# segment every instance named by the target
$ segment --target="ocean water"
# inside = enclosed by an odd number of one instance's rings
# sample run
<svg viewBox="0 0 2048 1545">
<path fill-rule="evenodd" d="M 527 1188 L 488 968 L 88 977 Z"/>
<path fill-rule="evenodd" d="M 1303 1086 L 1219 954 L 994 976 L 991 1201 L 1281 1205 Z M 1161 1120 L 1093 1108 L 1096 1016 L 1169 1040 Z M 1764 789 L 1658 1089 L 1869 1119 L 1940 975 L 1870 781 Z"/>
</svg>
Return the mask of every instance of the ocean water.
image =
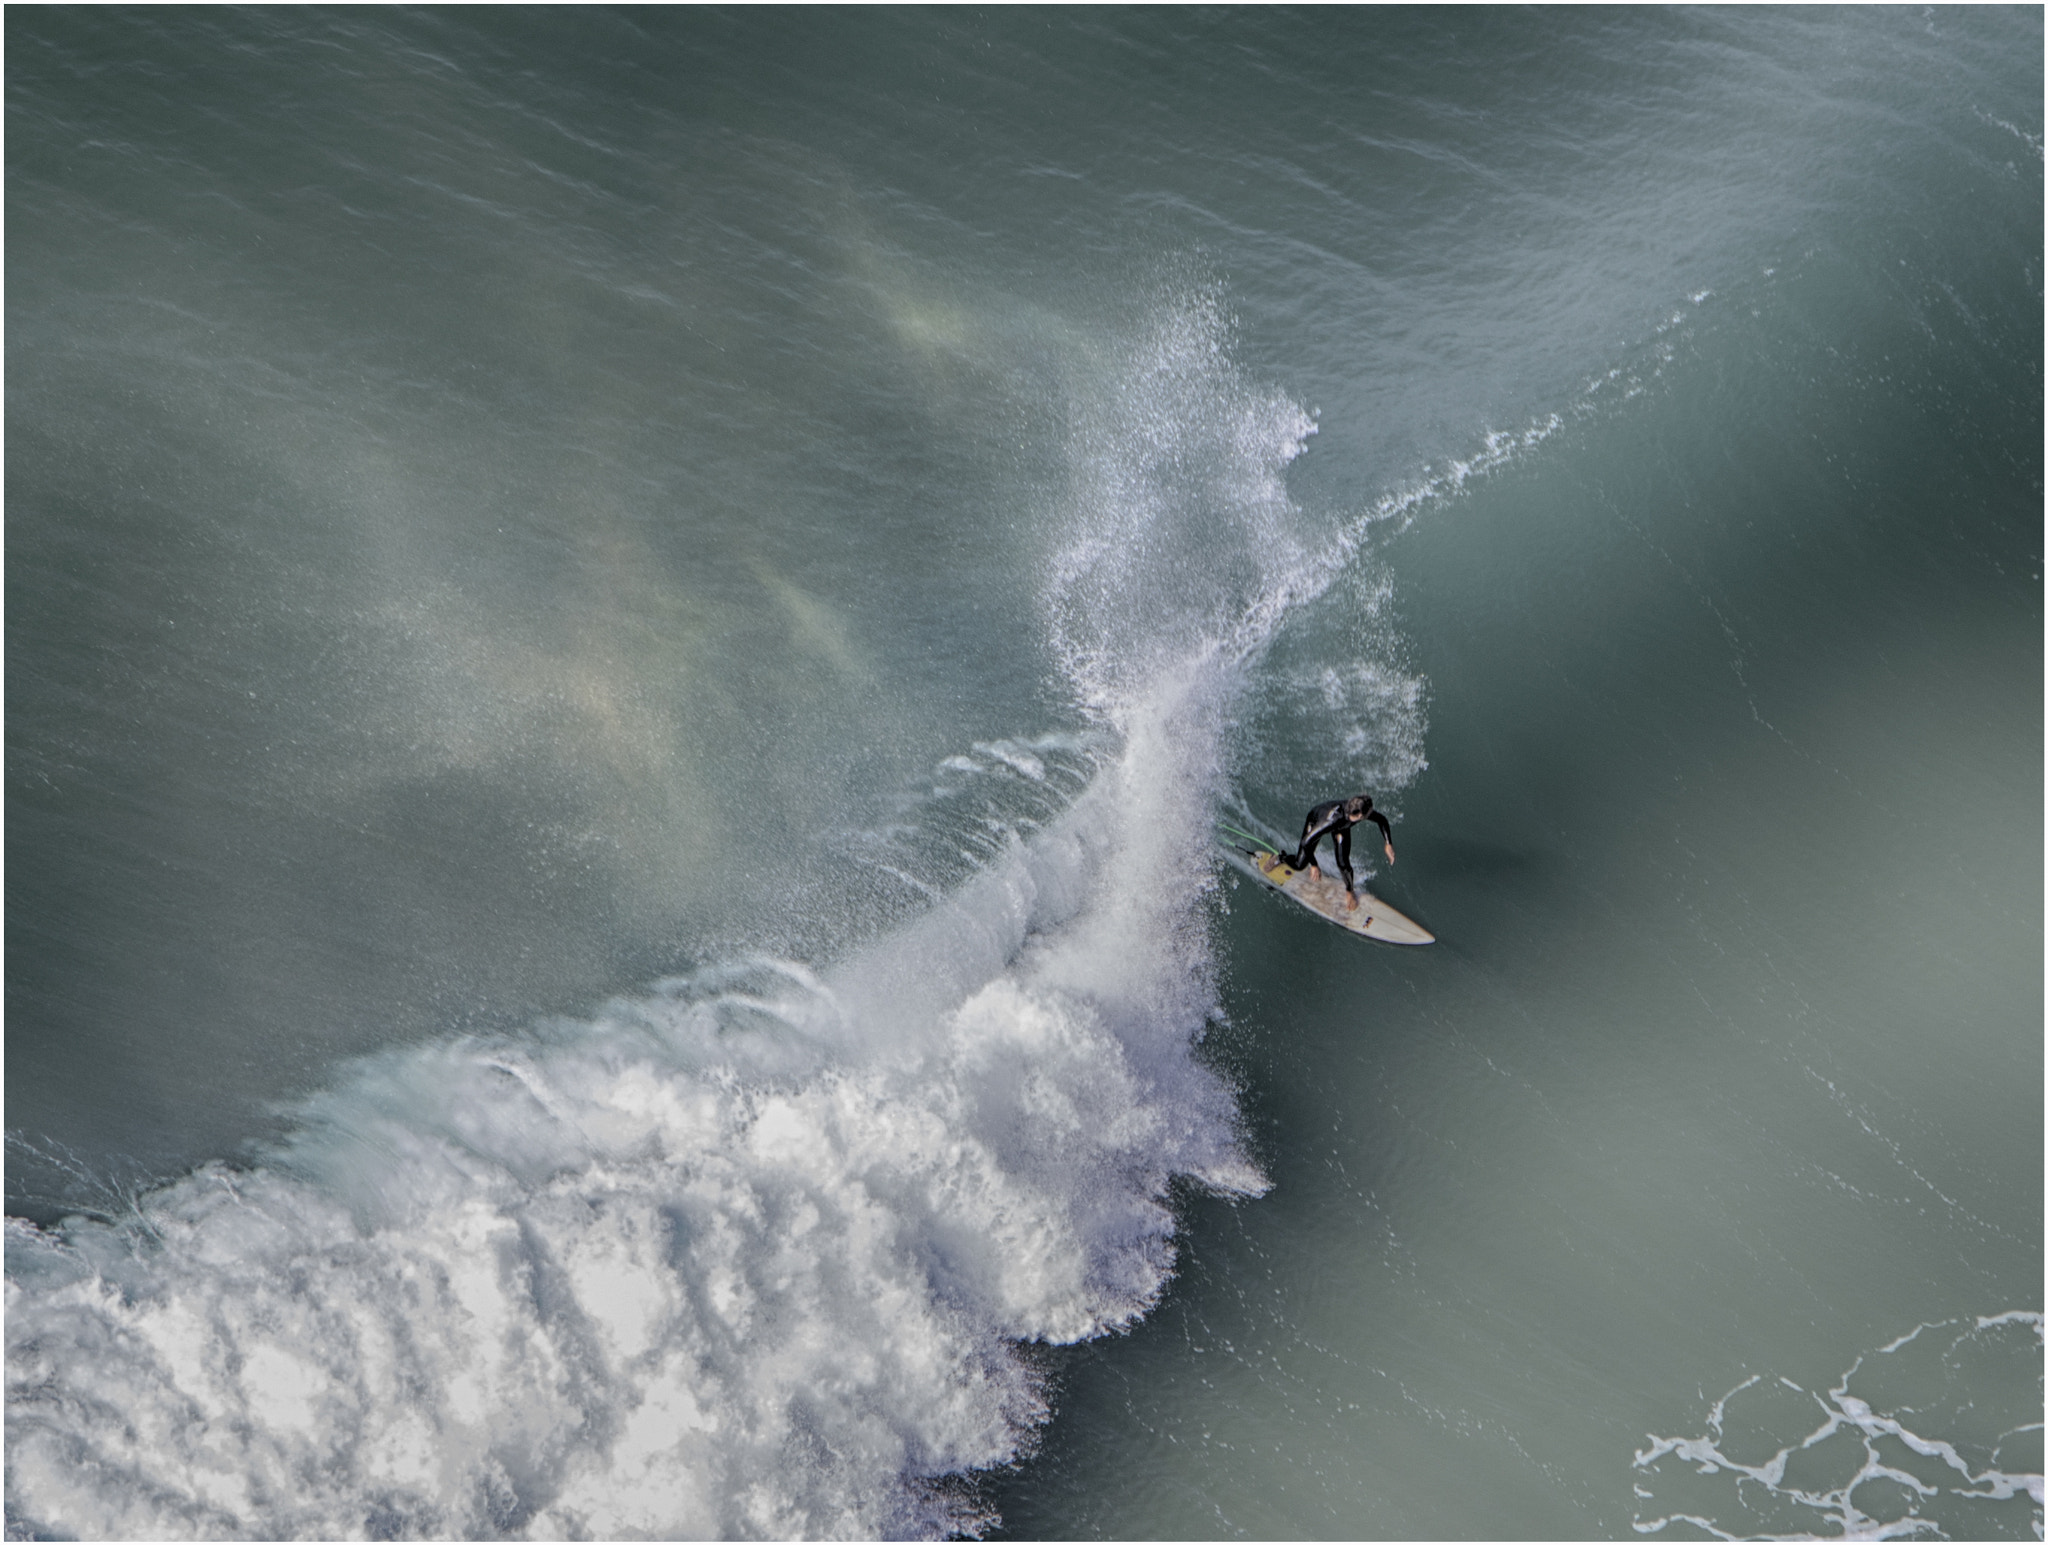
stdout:
<svg viewBox="0 0 2048 1545">
<path fill-rule="evenodd" d="M 9 1537 L 2041 1537 L 2043 1197 L 2043 28 L 2040 10 L 12 9 L 7 33 L 6 1529 Z M 1364 789 L 1393 815 L 1398 864 L 1359 844 L 1372 887 L 1438 934 L 1427 950 L 1368 946 L 1241 882 L 1216 856 L 1217 820 L 1287 839 L 1310 803 Z"/>
</svg>

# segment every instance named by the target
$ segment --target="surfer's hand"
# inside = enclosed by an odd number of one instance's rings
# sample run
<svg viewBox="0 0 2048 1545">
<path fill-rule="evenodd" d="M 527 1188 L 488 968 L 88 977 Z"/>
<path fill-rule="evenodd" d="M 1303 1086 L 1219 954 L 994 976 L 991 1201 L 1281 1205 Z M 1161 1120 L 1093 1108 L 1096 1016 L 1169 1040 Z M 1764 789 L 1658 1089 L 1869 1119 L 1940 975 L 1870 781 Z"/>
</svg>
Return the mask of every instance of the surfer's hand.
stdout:
<svg viewBox="0 0 2048 1545">
<path fill-rule="evenodd" d="M 1383 844 L 1388 862 L 1391 864 L 1395 862 L 1395 853 L 1391 841 Z"/>
</svg>

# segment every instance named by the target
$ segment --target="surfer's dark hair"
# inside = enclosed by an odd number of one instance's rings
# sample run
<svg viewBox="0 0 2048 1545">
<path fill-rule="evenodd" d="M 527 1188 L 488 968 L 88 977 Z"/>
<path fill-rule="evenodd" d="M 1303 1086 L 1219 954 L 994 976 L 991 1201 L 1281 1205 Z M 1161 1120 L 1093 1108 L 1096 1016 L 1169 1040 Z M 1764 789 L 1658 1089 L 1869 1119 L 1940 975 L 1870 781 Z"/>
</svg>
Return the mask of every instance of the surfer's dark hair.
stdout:
<svg viewBox="0 0 2048 1545">
<path fill-rule="evenodd" d="M 1346 815 L 1357 820 L 1372 809 L 1372 801 L 1370 796 L 1361 794 L 1351 797 L 1346 803 Z"/>
</svg>

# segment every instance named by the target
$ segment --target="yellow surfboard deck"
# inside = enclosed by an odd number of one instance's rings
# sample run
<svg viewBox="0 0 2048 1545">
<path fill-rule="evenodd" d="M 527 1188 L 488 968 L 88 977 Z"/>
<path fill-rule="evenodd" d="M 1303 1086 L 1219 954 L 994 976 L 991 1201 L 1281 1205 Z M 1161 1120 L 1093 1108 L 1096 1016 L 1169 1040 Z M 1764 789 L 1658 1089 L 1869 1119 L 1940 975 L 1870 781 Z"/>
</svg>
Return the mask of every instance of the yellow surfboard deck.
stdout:
<svg viewBox="0 0 2048 1545">
<path fill-rule="evenodd" d="M 1356 910 L 1347 909 L 1345 887 L 1316 868 L 1296 870 L 1278 855 L 1232 847 L 1225 849 L 1239 867 L 1321 917 L 1359 936 L 1390 944 L 1417 945 L 1434 943 L 1436 936 L 1382 900 L 1360 890 Z"/>
</svg>

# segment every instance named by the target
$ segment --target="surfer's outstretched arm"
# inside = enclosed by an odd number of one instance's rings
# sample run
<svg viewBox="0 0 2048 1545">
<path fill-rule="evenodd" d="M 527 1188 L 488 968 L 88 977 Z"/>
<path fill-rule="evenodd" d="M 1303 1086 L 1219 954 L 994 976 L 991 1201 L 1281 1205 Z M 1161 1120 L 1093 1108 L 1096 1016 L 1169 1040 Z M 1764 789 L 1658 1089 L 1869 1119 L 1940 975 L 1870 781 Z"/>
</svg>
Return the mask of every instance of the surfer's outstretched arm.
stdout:
<svg viewBox="0 0 2048 1545">
<path fill-rule="evenodd" d="M 1368 818 L 1378 826 L 1382 834 L 1384 851 L 1390 864 L 1395 861 L 1395 852 L 1392 844 L 1389 824 L 1385 816 L 1377 810 L 1368 812 Z"/>
</svg>

